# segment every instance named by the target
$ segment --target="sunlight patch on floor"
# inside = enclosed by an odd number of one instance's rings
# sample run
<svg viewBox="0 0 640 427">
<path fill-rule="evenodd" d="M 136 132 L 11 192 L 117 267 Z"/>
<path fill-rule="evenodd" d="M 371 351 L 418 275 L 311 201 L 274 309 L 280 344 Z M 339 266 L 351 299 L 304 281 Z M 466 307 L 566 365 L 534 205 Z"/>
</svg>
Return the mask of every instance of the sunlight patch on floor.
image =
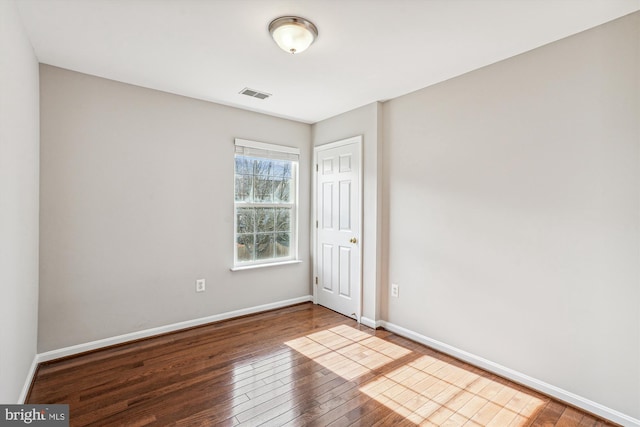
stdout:
<svg viewBox="0 0 640 427">
<path fill-rule="evenodd" d="M 361 391 L 413 423 L 420 425 L 454 425 L 507 426 L 518 426 L 526 424 L 531 416 L 545 403 L 541 400 L 521 391 L 462 368 L 428 356 L 422 356 L 414 361 L 392 371 L 361 387 Z"/>
<path fill-rule="evenodd" d="M 525 426 L 545 403 L 542 399 L 477 373 L 441 359 L 426 355 L 420 356 L 379 376 L 363 385 L 359 390 L 407 420 L 417 425 L 486 426 Z M 353 380 L 414 353 L 405 348 L 345 325 L 341 325 L 289 341 L 284 344 L 345 379 Z"/>
<path fill-rule="evenodd" d="M 296 339 L 286 342 L 285 344 L 340 376 L 348 380 L 352 380 L 411 353 L 409 350 L 353 328 L 344 325 L 321 331 Z"/>
</svg>

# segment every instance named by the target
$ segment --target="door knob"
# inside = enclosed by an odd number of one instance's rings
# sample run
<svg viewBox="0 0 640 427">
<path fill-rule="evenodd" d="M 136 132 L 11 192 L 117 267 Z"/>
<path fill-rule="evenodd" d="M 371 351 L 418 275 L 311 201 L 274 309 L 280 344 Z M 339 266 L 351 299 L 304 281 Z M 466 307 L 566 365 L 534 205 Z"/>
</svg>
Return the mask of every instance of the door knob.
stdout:
<svg viewBox="0 0 640 427">
<path fill-rule="evenodd" d="M 350 241 L 350 242 L 354 244 L 357 243 L 357 239 L 354 237 L 355 238 L 351 238 Z"/>
</svg>

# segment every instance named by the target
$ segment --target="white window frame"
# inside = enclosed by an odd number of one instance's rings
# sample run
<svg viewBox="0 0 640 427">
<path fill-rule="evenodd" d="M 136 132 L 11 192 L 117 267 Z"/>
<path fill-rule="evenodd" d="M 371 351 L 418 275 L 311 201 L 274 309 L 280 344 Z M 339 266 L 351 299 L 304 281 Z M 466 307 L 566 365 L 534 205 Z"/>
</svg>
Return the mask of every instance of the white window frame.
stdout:
<svg viewBox="0 0 640 427">
<path fill-rule="evenodd" d="M 230 270 L 234 271 L 302 262 L 298 259 L 298 242 L 299 238 L 298 227 L 299 195 L 298 191 L 299 185 L 299 158 L 300 152 L 298 148 L 260 142 L 236 138 L 235 142 L 234 165 L 234 190 L 233 253 L 234 265 Z M 291 215 L 290 219 L 291 225 L 290 252 L 288 257 L 284 257 L 247 261 L 238 261 L 237 243 L 238 239 L 237 209 L 242 206 L 253 207 L 278 208 L 284 204 L 276 203 L 240 202 L 235 200 L 235 187 L 236 183 L 235 174 L 235 158 L 239 155 L 249 156 L 274 160 L 288 160 L 292 162 L 292 182 L 290 190 L 290 194 L 293 199 L 291 203 L 285 206 L 291 206 Z"/>
</svg>

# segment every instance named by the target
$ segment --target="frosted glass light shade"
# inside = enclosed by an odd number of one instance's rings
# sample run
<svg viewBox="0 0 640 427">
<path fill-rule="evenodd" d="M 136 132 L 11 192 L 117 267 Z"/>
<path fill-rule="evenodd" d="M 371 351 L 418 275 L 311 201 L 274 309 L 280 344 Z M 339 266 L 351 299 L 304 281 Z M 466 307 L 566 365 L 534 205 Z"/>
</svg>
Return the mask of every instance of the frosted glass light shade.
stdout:
<svg viewBox="0 0 640 427">
<path fill-rule="evenodd" d="M 292 54 L 299 53 L 307 49 L 315 40 L 318 34 L 317 29 L 313 23 L 303 18 L 290 16 L 277 18 L 269 24 L 269 30 L 274 40 L 280 48 L 287 52 Z"/>
</svg>

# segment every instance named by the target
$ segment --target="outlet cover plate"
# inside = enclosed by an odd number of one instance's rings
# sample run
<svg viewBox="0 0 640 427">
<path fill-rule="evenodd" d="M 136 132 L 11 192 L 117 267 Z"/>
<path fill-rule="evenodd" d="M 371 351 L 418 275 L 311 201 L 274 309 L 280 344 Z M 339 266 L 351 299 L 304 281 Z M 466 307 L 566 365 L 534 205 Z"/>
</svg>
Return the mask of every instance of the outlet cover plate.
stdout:
<svg viewBox="0 0 640 427">
<path fill-rule="evenodd" d="M 399 285 L 397 284 L 392 284 L 391 287 L 391 296 L 394 297 L 399 297 Z"/>
</svg>

